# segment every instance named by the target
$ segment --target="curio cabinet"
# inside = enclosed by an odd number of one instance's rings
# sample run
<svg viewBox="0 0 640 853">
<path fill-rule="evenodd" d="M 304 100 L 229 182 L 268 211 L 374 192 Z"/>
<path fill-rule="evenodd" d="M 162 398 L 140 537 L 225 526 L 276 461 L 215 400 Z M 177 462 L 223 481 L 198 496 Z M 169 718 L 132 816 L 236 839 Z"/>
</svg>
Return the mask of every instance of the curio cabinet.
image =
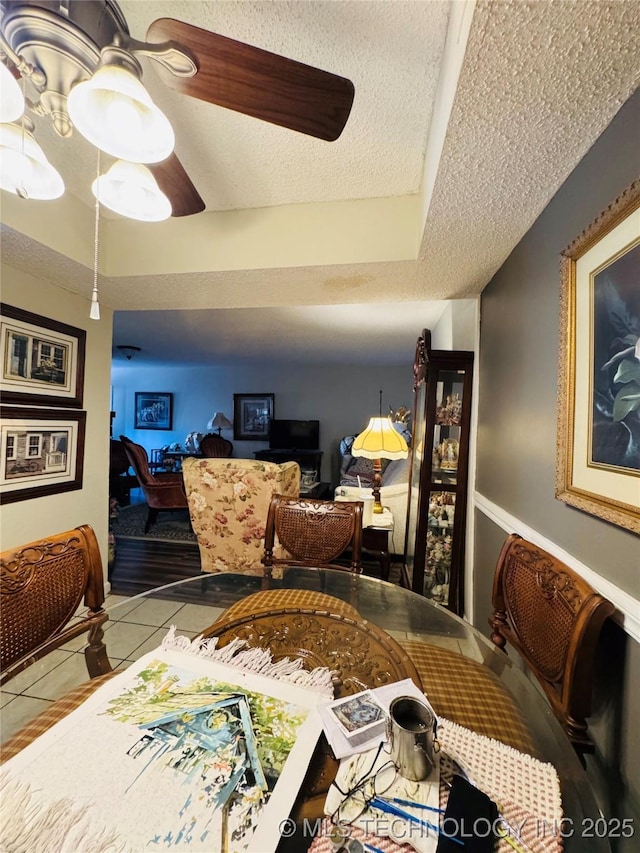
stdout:
<svg viewBox="0 0 640 853">
<path fill-rule="evenodd" d="M 473 361 L 473 352 L 432 350 L 430 330 L 424 330 L 417 341 L 414 365 L 414 397 L 412 419 L 411 461 L 403 578 L 404 585 L 462 616 L 464 609 L 464 566 L 468 471 L 468 460 Z"/>
</svg>

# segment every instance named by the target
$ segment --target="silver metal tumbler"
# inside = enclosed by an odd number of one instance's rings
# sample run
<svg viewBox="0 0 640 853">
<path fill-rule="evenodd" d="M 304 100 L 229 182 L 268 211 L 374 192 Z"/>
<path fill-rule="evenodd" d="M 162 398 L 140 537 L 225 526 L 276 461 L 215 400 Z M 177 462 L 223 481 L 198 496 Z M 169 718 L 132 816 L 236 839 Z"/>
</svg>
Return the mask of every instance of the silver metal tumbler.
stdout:
<svg viewBox="0 0 640 853">
<path fill-rule="evenodd" d="M 390 705 L 388 735 L 392 760 L 400 775 L 411 781 L 419 781 L 428 777 L 434 765 L 434 752 L 440 751 L 436 732 L 437 720 L 428 706 L 416 698 L 408 696 L 394 698 Z"/>
</svg>

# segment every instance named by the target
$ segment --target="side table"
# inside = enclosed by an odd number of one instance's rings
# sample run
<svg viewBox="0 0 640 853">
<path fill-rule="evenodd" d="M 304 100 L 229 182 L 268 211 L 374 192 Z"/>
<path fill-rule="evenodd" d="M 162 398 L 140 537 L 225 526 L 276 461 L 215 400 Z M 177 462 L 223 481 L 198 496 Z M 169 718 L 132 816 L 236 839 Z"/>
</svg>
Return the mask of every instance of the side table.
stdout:
<svg viewBox="0 0 640 853">
<path fill-rule="evenodd" d="M 368 526 L 363 528 L 362 543 L 362 550 L 376 559 L 380 562 L 382 579 L 386 581 L 389 577 L 390 569 L 389 536 L 392 528 L 388 527 L 382 527 Z"/>
<path fill-rule="evenodd" d="M 329 499 L 331 494 L 331 483 L 325 482 L 318 482 L 312 487 L 305 490 L 301 485 L 300 494 L 300 498 L 309 498 L 321 500 Z"/>
<path fill-rule="evenodd" d="M 201 452 L 177 451 L 164 451 L 164 464 L 167 469 L 167 463 L 172 463 L 172 469 L 175 472 L 180 472 L 182 469 L 182 460 L 186 458 L 205 458 Z"/>
</svg>

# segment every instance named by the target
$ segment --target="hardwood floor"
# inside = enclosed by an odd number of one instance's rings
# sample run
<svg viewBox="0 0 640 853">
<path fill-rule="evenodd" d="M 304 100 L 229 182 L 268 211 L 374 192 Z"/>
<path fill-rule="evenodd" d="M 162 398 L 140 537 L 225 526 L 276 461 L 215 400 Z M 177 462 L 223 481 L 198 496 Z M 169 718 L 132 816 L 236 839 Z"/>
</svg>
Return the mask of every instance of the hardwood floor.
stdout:
<svg viewBox="0 0 640 853">
<path fill-rule="evenodd" d="M 175 542 L 116 537 L 116 559 L 109 577 L 113 594 L 132 596 L 161 585 L 200 575 L 200 556 L 197 544 L 182 542 Z M 364 573 L 376 577 L 380 577 L 380 567 L 377 561 L 366 561 L 364 565 Z M 391 564 L 390 582 L 400 582 L 400 564 Z"/>
<path fill-rule="evenodd" d="M 116 539 L 116 559 L 109 578 L 113 593 L 130 596 L 164 584 L 200 575 L 200 557 L 198 545 L 193 543 L 136 539 L 123 537 Z"/>
<path fill-rule="evenodd" d="M 198 544 L 191 542 L 179 542 L 116 536 L 116 557 L 114 565 L 109 574 L 112 593 L 121 595 L 132 596 L 156 587 L 201 574 L 201 564 Z M 380 577 L 380 563 L 376 560 L 370 560 L 363 554 L 363 572 L 373 577 Z M 393 554 L 389 579 L 391 583 L 400 583 L 401 563 L 396 561 Z M 146 503 L 142 489 L 131 489 L 130 500 L 132 504 Z M 193 584 L 194 595 L 199 585 Z"/>
</svg>

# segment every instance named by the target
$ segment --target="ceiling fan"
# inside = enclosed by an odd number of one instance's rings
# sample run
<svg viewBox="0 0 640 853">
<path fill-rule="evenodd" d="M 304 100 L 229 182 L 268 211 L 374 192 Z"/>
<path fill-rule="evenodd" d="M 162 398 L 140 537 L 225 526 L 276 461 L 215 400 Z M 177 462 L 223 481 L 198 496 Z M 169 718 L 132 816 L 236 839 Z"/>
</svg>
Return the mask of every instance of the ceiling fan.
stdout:
<svg viewBox="0 0 640 853">
<path fill-rule="evenodd" d="M 64 138 L 74 129 L 67 108 L 67 98 L 76 85 L 90 79 L 99 67 L 112 63 L 123 67 L 140 77 L 143 72 L 136 56 L 148 56 L 165 84 L 183 94 L 327 141 L 337 140 L 346 124 L 354 98 L 354 86 L 348 79 L 174 19 L 161 18 L 149 25 L 145 42 L 133 39 L 116 0 L 0 0 L 0 58 L 5 58 L 14 77 L 26 79 L 36 95 L 26 103 L 35 114 L 50 116 L 56 131 Z M 187 216 L 204 210 L 205 204 L 174 152 L 161 162 L 147 164 L 172 205 L 172 216 Z"/>
</svg>

